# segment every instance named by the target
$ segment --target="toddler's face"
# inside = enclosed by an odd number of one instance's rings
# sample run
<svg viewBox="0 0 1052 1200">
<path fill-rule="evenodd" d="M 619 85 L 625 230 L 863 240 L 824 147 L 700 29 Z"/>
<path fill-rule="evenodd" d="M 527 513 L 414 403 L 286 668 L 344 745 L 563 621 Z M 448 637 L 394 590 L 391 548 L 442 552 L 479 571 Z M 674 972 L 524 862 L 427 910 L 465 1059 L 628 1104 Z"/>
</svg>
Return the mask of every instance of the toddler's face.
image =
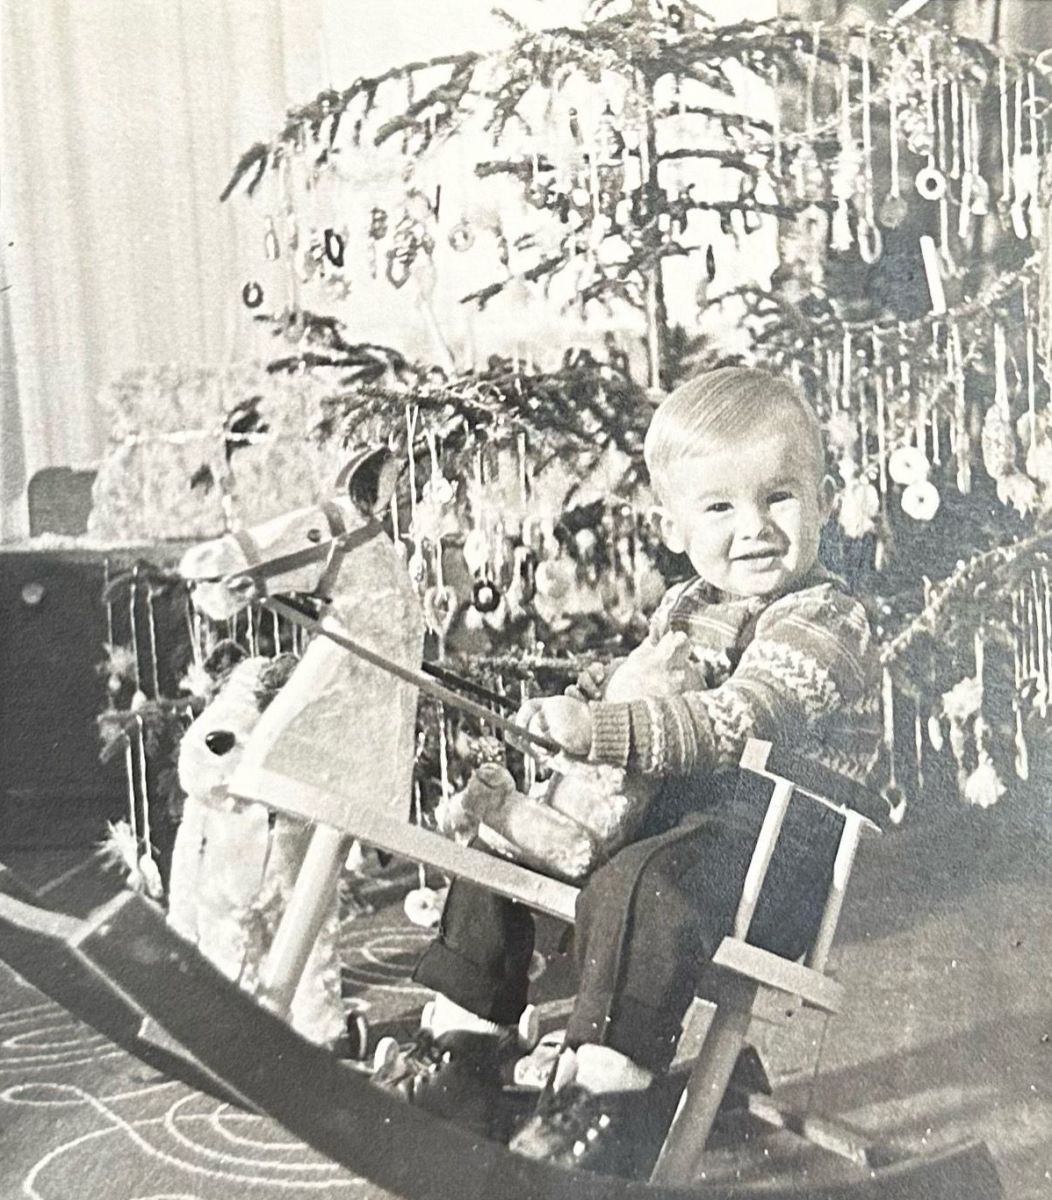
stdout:
<svg viewBox="0 0 1052 1200">
<path fill-rule="evenodd" d="M 665 497 L 662 532 L 666 544 L 676 553 L 686 553 L 699 576 L 720 591 L 741 596 L 763 596 L 790 586 L 809 571 L 817 559 L 820 532 L 832 506 L 832 483 L 824 477 L 811 445 L 798 429 L 765 429 L 753 440 L 714 441 L 711 447 L 673 463 L 666 471 L 661 490 Z"/>
</svg>

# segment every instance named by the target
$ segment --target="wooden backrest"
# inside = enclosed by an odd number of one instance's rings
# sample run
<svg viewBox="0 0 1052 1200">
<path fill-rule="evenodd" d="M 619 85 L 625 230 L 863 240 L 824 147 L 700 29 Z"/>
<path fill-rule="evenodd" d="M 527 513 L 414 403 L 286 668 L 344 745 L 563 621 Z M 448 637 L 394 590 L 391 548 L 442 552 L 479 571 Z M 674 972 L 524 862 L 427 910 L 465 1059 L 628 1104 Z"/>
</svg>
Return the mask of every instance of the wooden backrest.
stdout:
<svg viewBox="0 0 1052 1200">
<path fill-rule="evenodd" d="M 746 941 L 764 880 L 771 862 L 790 801 L 797 795 L 807 802 L 820 804 L 840 815 L 843 825 L 834 862 L 830 886 L 817 934 L 806 960 L 807 967 L 818 972 L 823 971 L 839 920 L 859 841 L 864 829 L 880 832 L 880 824 L 858 808 L 877 812 L 873 797 L 861 786 L 816 764 L 797 759 L 787 763 L 786 756 L 775 757 L 771 743 L 755 739 L 748 739 L 740 761 L 741 768 L 772 782 L 772 793 L 748 869 L 732 932 L 734 938 Z M 793 779 L 776 772 L 775 768 L 793 772 Z"/>
</svg>

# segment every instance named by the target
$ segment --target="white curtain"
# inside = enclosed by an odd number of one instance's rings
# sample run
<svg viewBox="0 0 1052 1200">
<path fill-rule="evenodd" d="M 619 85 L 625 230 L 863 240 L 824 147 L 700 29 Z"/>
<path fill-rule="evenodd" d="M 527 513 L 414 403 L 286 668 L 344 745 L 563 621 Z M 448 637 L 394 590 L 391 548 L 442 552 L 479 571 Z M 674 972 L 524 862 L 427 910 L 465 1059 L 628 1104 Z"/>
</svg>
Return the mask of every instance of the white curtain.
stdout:
<svg viewBox="0 0 1052 1200">
<path fill-rule="evenodd" d="M 0 315 L 0 540 L 26 533 L 25 484 L 37 469 L 53 465 L 89 466 L 97 462 L 107 439 L 96 401 L 100 388 L 130 369 L 172 361 L 202 367 L 269 354 L 270 336 L 248 319 L 238 294 L 260 256 L 260 219 L 242 195 L 221 206 L 217 198 L 239 155 L 252 143 L 272 138 L 288 105 L 310 99 L 327 83 L 345 87 L 356 75 L 376 73 L 395 63 L 459 49 L 494 47 L 509 34 L 493 16 L 489 0 L 115 0 L 0 0 L 0 95 L 2 99 Z M 506 0 L 507 11 L 534 26 L 572 23 L 582 15 L 587 0 Z M 776 0 L 709 0 L 710 12 L 757 18 L 773 15 Z"/>
<path fill-rule="evenodd" d="M 106 438 L 94 405 L 100 387 L 131 367 L 171 360 L 211 364 L 248 351 L 254 333 L 231 301 L 239 233 L 232 211 L 216 202 L 232 164 L 243 147 L 269 132 L 288 104 L 313 90 L 318 79 L 318 0 L 0 0 L 4 303 L 0 333 L 0 455 L 1 536 L 8 539 L 25 533 L 24 485 L 36 470 L 47 465 L 89 465 L 98 460 Z"/>
</svg>

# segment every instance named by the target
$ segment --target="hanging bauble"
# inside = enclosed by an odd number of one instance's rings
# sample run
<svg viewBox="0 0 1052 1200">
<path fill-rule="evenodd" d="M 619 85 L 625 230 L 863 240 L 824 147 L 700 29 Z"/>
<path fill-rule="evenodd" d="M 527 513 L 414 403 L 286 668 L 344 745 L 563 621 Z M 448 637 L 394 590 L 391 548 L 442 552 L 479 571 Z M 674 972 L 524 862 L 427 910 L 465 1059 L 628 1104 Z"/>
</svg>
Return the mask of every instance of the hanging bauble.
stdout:
<svg viewBox="0 0 1052 1200">
<path fill-rule="evenodd" d="M 1014 472 L 997 479 L 996 492 L 1001 503 L 1014 508 L 1024 519 L 1038 507 L 1040 496 L 1037 484 L 1026 475 L 1019 472 Z"/>
<path fill-rule="evenodd" d="M 997 481 L 1015 472 L 1017 453 L 1015 435 L 1009 413 L 999 403 L 994 403 L 988 409 L 984 417 L 981 435 L 981 443 L 983 463 L 988 474 Z"/>
<path fill-rule="evenodd" d="M 908 203 L 901 194 L 888 193 L 883 199 L 878 211 L 877 218 L 881 226 L 890 230 L 897 229 L 905 220 L 908 214 Z"/>
<path fill-rule="evenodd" d="M 448 633 L 454 619 L 458 606 L 458 598 L 454 589 L 447 585 L 429 587 L 423 595 L 423 609 L 426 623 L 433 632 L 442 635 Z"/>
<path fill-rule="evenodd" d="M 546 560 L 539 563 L 535 571 L 535 586 L 538 594 L 553 600 L 560 599 L 568 594 L 574 580 L 574 568 L 571 561 L 564 559 Z"/>
<path fill-rule="evenodd" d="M 471 225 L 466 218 L 463 218 L 453 226 L 448 235 L 449 246 L 456 252 L 461 253 L 466 252 L 473 246 L 475 239 L 475 234 Z"/>
<path fill-rule="evenodd" d="M 420 585 L 424 583 L 428 576 L 429 571 L 427 557 L 419 546 L 410 556 L 407 567 L 410 578 L 415 584 Z"/>
<path fill-rule="evenodd" d="M 608 100 L 597 124 L 595 141 L 597 149 L 597 160 L 599 164 L 608 166 L 620 164 L 625 148 L 625 140 Z"/>
<path fill-rule="evenodd" d="M 249 281 L 244 286 L 241 293 L 242 301 L 247 308 L 252 309 L 256 309 L 262 304 L 264 296 L 263 290 L 260 284 L 255 281 Z"/>
<path fill-rule="evenodd" d="M 945 744 L 945 739 L 941 720 L 937 715 L 931 714 L 927 720 L 927 734 L 929 742 L 933 750 L 937 752 L 941 752 Z"/>
<path fill-rule="evenodd" d="M 337 301 L 346 301 L 351 295 L 353 290 L 351 280 L 341 274 L 330 274 L 326 277 L 324 286 L 327 294 Z"/>
<path fill-rule="evenodd" d="M 294 251 L 294 268 L 297 276 L 301 282 L 306 283 L 312 279 L 317 270 L 319 263 L 314 244 L 303 243 Z"/>
<path fill-rule="evenodd" d="M 927 479 L 930 467 L 927 457 L 915 446 L 900 446 L 889 455 L 887 467 L 889 477 L 896 483 L 902 486 L 908 486 Z"/>
<path fill-rule="evenodd" d="M 928 166 L 921 169 L 918 173 L 915 180 L 915 186 L 919 195 L 926 200 L 933 201 L 939 201 L 946 195 L 947 185 L 946 176 L 934 166 Z"/>
<path fill-rule="evenodd" d="M 876 488 L 866 480 L 853 477 L 846 481 L 840 497 L 839 522 L 848 538 L 859 539 L 874 529 L 876 517 L 880 509 L 880 498 Z"/>
<path fill-rule="evenodd" d="M 465 536 L 462 551 L 463 558 L 471 574 L 479 576 L 489 562 L 489 539 L 481 529 L 476 528 L 469 531 Z"/>
<path fill-rule="evenodd" d="M 965 800 L 971 805 L 985 809 L 997 803 L 1005 793 L 1006 789 L 989 754 L 984 749 L 980 749 L 978 764 L 965 781 L 963 792 Z"/>
<path fill-rule="evenodd" d="M 373 206 L 370 211 L 370 216 L 368 230 L 369 239 L 376 241 L 381 240 L 387 236 L 389 225 L 389 217 L 385 210 L 377 206 Z"/>
<path fill-rule="evenodd" d="M 323 243 L 324 255 L 332 265 L 338 268 L 344 265 L 346 242 L 342 234 L 330 227 L 325 229 L 323 237 Z"/>
<path fill-rule="evenodd" d="M 406 194 L 405 209 L 407 214 L 413 222 L 426 223 L 435 215 L 435 210 L 430 199 L 420 189 L 412 189 Z"/>
<path fill-rule="evenodd" d="M 930 481 L 923 480 L 909 485 L 904 489 L 901 499 L 901 505 L 903 512 L 914 520 L 923 521 L 930 521 L 936 514 L 940 505 L 940 497 L 937 489 Z"/>
<path fill-rule="evenodd" d="M 264 246 L 265 257 L 270 261 L 274 261 L 278 259 L 280 255 L 280 246 L 276 231 L 274 220 L 272 217 L 267 217 L 265 223 Z"/>
<path fill-rule="evenodd" d="M 494 612 L 499 606 L 503 599 L 499 590 L 495 583 L 487 579 L 480 579 L 475 582 L 472 591 L 472 606 L 479 612 L 483 614 Z"/>
</svg>

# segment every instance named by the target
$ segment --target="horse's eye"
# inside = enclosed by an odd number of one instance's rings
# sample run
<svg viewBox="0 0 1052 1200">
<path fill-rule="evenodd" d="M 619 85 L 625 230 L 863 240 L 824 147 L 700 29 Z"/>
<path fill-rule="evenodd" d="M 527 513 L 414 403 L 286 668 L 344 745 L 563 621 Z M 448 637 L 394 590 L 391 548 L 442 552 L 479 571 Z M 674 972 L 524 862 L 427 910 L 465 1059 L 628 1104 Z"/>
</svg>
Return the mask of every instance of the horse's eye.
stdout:
<svg viewBox="0 0 1052 1200">
<path fill-rule="evenodd" d="M 315 544 L 319 543 L 323 540 L 323 535 L 321 530 L 317 528 L 312 528 L 307 531 L 306 536 L 308 541 Z"/>
</svg>

